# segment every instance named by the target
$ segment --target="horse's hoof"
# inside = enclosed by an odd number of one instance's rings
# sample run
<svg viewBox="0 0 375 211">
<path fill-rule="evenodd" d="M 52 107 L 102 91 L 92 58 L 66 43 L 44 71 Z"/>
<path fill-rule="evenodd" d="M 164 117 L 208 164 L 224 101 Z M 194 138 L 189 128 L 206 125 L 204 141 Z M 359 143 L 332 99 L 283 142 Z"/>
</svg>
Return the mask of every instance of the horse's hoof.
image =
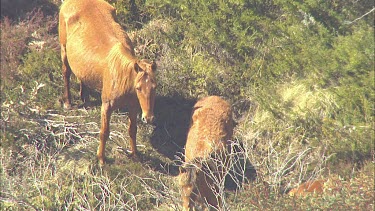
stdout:
<svg viewBox="0 0 375 211">
<path fill-rule="evenodd" d="M 102 159 L 98 158 L 99 162 L 100 167 L 101 166 L 104 166 L 106 162 L 105 163 L 105 159 Z"/>
<path fill-rule="evenodd" d="M 80 109 L 88 109 L 94 106 L 91 105 L 93 104 L 89 102 L 86 102 L 81 104 L 77 107 Z"/>
<path fill-rule="evenodd" d="M 137 153 L 132 153 L 134 152 L 131 153 L 127 156 L 132 160 L 136 162 L 140 162 L 141 160 L 141 158 L 139 157 Z"/>
<path fill-rule="evenodd" d="M 65 103 L 64 104 L 64 109 L 69 110 L 73 109 L 72 108 L 71 104 Z"/>
<path fill-rule="evenodd" d="M 131 158 L 130 159 L 135 162 L 141 162 L 142 161 L 140 157 L 137 155 L 133 155 L 129 157 Z"/>
<path fill-rule="evenodd" d="M 105 155 L 104 157 L 103 153 L 100 153 L 98 150 L 97 154 L 97 158 L 99 162 L 100 166 L 104 166 L 105 164 Z"/>
</svg>

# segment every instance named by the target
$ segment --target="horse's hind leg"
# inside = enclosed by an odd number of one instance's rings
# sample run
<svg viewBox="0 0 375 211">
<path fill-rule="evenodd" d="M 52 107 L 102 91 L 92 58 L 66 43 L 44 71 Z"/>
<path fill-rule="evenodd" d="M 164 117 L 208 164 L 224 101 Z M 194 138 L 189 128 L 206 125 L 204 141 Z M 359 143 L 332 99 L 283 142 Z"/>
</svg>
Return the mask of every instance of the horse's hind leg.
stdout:
<svg viewBox="0 0 375 211">
<path fill-rule="evenodd" d="M 81 81 L 80 84 L 80 96 L 83 103 L 83 106 L 88 106 L 89 102 L 89 91 L 87 86 Z"/>
<path fill-rule="evenodd" d="M 69 109 L 71 108 L 71 102 L 70 83 L 70 77 L 72 72 L 68 62 L 67 57 L 65 45 L 62 44 L 61 47 L 62 68 L 62 72 L 64 81 L 64 93 L 63 98 L 64 108 Z"/>
</svg>

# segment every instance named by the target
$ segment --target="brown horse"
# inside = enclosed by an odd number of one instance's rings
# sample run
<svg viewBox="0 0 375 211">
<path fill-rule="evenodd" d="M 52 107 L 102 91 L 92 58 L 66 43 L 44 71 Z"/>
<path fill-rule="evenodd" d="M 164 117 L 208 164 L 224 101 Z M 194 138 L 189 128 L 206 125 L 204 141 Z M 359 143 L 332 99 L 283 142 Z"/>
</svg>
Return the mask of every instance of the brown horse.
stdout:
<svg viewBox="0 0 375 211">
<path fill-rule="evenodd" d="M 310 193 L 314 193 L 319 194 L 323 193 L 324 187 L 326 180 L 315 180 L 311 181 L 308 181 L 302 184 L 296 188 L 293 188 L 289 193 L 290 196 L 304 196 Z"/>
<path fill-rule="evenodd" d="M 225 172 L 229 165 L 229 160 L 227 156 L 227 150 L 229 142 L 232 137 L 234 124 L 231 107 L 226 101 L 219 97 L 215 96 L 211 96 L 202 99 L 196 103 L 193 109 L 191 124 L 188 134 L 185 149 L 185 163 L 181 166 L 178 178 L 179 184 L 181 188 L 183 205 L 184 210 L 191 210 L 206 203 L 211 207 L 217 208 L 222 207 L 222 200 L 217 183 L 223 182 L 225 176 Z"/>
<path fill-rule="evenodd" d="M 124 32 L 119 24 L 115 22 L 115 9 L 109 4 L 103 0 L 66 0 L 61 7 L 59 15 L 59 39 L 61 47 L 62 68 L 65 87 L 63 100 L 65 108 L 71 108 L 70 79 L 72 71 L 81 82 L 81 99 L 85 102 L 88 100 L 87 87 L 100 91 L 102 100 L 101 117 L 100 143 L 98 148 L 97 155 L 101 164 L 105 163 L 105 157 L 104 153 L 106 141 L 109 136 L 109 125 L 111 113 L 116 109 L 127 106 L 129 111 L 129 132 L 132 158 L 137 155 L 136 142 L 136 137 L 137 127 L 136 122 L 137 114 L 141 107 L 142 113 L 142 121 L 148 123 L 152 122 L 154 117 L 153 112 L 156 85 L 155 72 L 156 67 L 155 63 L 144 60 L 138 60 L 135 56 L 133 46 L 127 34 Z"/>
</svg>

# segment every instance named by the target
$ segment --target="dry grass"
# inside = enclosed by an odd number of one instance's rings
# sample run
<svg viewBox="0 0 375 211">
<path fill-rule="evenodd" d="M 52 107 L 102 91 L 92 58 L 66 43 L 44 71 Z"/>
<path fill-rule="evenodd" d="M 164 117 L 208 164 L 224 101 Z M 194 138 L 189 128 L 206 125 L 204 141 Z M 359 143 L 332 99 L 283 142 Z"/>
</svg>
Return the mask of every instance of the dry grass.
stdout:
<svg viewBox="0 0 375 211">
<path fill-rule="evenodd" d="M 194 58 L 200 64 L 192 63 L 194 50 L 205 51 L 195 46 L 189 46 L 189 42 L 183 43 L 185 49 L 180 49 L 181 42 L 176 37 L 170 38 L 178 26 L 168 19 L 153 20 L 142 29 L 132 32 L 131 36 L 135 43 L 138 56 L 158 60 L 159 96 L 155 105 L 156 126 L 138 124 L 137 143 L 139 147 L 141 162 L 135 162 L 127 158 L 126 151 L 129 145 L 127 129 L 128 123 L 126 110 L 113 113 L 111 120 L 111 131 L 107 147 L 108 165 L 102 168 L 97 164 L 96 153 L 100 124 L 100 106 L 66 111 L 61 109 L 58 97 L 63 87 L 60 72 L 59 54 L 55 29 L 56 16 L 45 18 L 38 11 L 17 22 L 13 22 L 9 19 L 1 19 L 2 30 L 1 69 L 1 90 L 0 197 L 0 207 L 8 210 L 181 210 L 180 192 L 176 182 L 177 170 L 180 164 L 191 112 L 194 100 L 185 98 L 196 96 L 197 87 L 191 86 L 197 77 L 191 74 L 192 69 L 202 67 L 212 68 L 219 63 L 204 63 L 206 57 Z M 235 139 L 238 144 L 231 153 L 233 168 L 227 171 L 226 181 L 216 181 L 219 186 L 218 196 L 224 199 L 223 210 L 374 210 L 374 161 L 373 124 L 363 124 L 351 125 L 336 119 L 344 105 L 330 90 L 311 85 L 311 81 L 292 80 L 267 89 L 246 92 L 246 86 L 241 96 L 246 105 L 238 115 L 239 122 L 235 130 Z M 305 181 L 314 179 L 332 179 L 323 195 L 298 198 L 290 197 L 285 194 L 290 189 Z M 73 84 L 74 100 L 78 100 L 78 84 Z M 227 53 L 223 52 L 219 59 L 234 59 Z M 369 122 L 373 117 L 371 112 L 365 113 L 364 119 Z M 346 117 L 350 119 L 355 114 L 349 113 Z M 360 106 L 354 108 L 361 114 Z M 230 86 L 223 89 L 230 90 Z M 228 76 L 232 73 L 230 68 Z"/>
</svg>

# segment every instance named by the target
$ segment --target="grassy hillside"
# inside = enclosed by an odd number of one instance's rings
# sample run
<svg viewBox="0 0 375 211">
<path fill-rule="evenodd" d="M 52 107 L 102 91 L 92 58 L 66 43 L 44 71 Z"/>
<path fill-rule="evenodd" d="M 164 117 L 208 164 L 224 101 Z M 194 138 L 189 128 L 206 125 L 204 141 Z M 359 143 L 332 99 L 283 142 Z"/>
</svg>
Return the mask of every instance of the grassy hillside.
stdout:
<svg viewBox="0 0 375 211">
<path fill-rule="evenodd" d="M 374 54 L 374 1 L 258 1 L 229 1 L 125 0 L 109 0 L 117 9 L 117 18 L 132 39 L 137 56 L 155 60 L 158 66 L 158 86 L 155 113 L 157 122 L 154 126 L 138 123 L 138 139 L 141 161 L 135 162 L 127 158 L 126 150 L 129 146 L 127 110 L 117 111 L 111 117 L 111 132 L 107 147 L 108 165 L 99 167 L 96 156 L 100 125 L 100 103 L 87 109 L 63 110 L 61 103 L 63 85 L 57 27 L 59 0 L 34 0 L 25 5 L 21 0 L 2 5 L 1 30 L 1 77 L 0 208 L 7 210 L 181 210 L 180 194 L 176 181 L 180 164 L 192 106 L 198 98 L 209 95 L 221 95 L 232 104 L 237 125 L 233 139 L 240 145 L 237 149 L 237 173 L 249 179 L 229 181 L 226 186 L 240 185 L 238 190 L 225 189 L 225 208 L 231 210 L 374 210 L 374 167 L 375 163 L 374 138 L 375 95 Z M 301 183 L 313 179 L 329 179 L 324 194 L 302 197 L 290 197 L 286 192 Z M 80 104 L 78 80 L 73 77 L 72 93 L 74 104 Z M 101 98 L 96 94 L 91 100 L 98 102 Z"/>
</svg>

